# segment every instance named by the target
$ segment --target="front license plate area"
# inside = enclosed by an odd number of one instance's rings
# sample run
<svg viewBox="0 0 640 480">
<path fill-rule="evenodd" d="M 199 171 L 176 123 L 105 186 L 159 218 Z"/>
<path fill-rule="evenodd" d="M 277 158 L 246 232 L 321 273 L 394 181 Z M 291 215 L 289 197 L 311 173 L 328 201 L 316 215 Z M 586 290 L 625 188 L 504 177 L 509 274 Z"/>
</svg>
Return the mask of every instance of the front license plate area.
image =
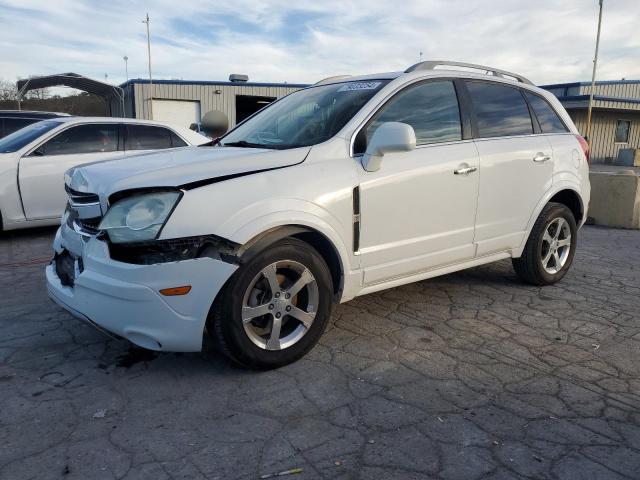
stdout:
<svg viewBox="0 0 640 480">
<path fill-rule="evenodd" d="M 73 287 L 75 282 L 76 264 L 76 259 L 67 250 L 62 250 L 64 252 L 55 254 L 53 261 L 57 275 L 64 286 Z"/>
</svg>

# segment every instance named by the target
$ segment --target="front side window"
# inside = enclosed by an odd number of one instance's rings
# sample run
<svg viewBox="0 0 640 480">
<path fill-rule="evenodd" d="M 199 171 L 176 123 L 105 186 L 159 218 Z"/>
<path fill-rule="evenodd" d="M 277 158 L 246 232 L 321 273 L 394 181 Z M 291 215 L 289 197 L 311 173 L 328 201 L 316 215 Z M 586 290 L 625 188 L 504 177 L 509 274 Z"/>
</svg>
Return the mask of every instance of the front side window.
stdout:
<svg viewBox="0 0 640 480">
<path fill-rule="evenodd" d="M 417 145 L 456 141 L 462 140 L 462 132 L 459 108 L 455 88 L 452 81 L 446 80 L 444 81 L 431 81 L 407 87 L 392 98 L 376 113 L 363 132 L 359 133 L 356 140 L 355 153 L 363 153 L 369 140 L 375 131 L 383 122 L 401 122 L 412 126 L 415 132 Z"/>
<path fill-rule="evenodd" d="M 97 124 L 77 125 L 66 130 L 57 135 L 36 150 L 33 155 L 59 155 L 80 154 L 113 152 L 118 150 L 119 131 L 118 124 Z"/>
<path fill-rule="evenodd" d="M 226 146 L 284 149 L 315 145 L 331 138 L 378 92 L 387 84 L 388 80 L 368 80 L 322 85 L 297 91 L 266 107 L 222 138 L 221 145 Z"/>
<path fill-rule="evenodd" d="M 62 122 L 53 120 L 49 120 L 47 121 L 41 121 L 27 126 L 1 139 L 0 140 L 0 153 L 6 153 L 15 152 L 26 146 L 41 136 L 62 124 Z"/>
<path fill-rule="evenodd" d="M 479 137 L 485 138 L 533 134 L 533 129 L 528 107 L 522 94 L 518 89 L 508 86 L 485 82 L 467 81 L 467 85 L 476 117 Z"/>
<path fill-rule="evenodd" d="M 568 131 L 566 127 L 555 111 L 546 100 L 539 96 L 525 91 L 525 95 L 531 106 L 538 121 L 542 133 L 564 133 Z"/>
<path fill-rule="evenodd" d="M 631 124 L 631 122 L 627 120 L 618 120 L 616 124 L 615 139 L 615 143 L 628 143 Z"/>
</svg>

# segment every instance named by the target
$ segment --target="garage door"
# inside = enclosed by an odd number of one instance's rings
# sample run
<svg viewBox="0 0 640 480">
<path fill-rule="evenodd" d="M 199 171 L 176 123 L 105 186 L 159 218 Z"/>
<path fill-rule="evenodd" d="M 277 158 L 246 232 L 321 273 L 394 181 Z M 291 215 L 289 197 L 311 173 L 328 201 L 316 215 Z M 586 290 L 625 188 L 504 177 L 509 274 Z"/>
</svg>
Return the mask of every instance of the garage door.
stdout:
<svg viewBox="0 0 640 480">
<path fill-rule="evenodd" d="M 193 123 L 200 122 L 200 102 L 196 101 L 166 100 L 161 100 L 153 99 L 153 119 L 157 121 L 161 121 L 180 126 L 188 127 Z"/>
</svg>

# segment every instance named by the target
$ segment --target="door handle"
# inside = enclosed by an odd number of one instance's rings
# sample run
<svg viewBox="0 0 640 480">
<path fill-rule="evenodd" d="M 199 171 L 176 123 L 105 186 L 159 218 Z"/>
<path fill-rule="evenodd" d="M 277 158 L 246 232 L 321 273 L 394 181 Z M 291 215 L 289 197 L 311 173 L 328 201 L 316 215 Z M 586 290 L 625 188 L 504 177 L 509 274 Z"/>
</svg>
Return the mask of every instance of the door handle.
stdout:
<svg viewBox="0 0 640 480">
<path fill-rule="evenodd" d="M 539 151 L 533 159 L 533 161 L 538 163 L 545 162 L 551 159 L 551 156 L 549 155 L 545 155 L 544 153 L 540 152 Z"/>
<path fill-rule="evenodd" d="M 473 166 L 465 166 L 467 167 L 462 167 L 455 170 L 454 169 L 454 174 L 457 175 L 464 175 L 477 171 L 477 167 Z"/>
</svg>

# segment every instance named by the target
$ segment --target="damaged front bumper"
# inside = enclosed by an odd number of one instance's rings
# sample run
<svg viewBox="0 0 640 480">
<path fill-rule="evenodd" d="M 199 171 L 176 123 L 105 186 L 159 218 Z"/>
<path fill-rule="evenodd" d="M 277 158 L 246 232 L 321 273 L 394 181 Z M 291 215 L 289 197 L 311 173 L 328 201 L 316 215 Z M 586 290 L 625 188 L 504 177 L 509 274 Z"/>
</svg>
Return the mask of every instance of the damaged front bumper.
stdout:
<svg viewBox="0 0 640 480">
<path fill-rule="evenodd" d="M 106 242 L 94 237 L 82 238 L 64 224 L 57 232 L 53 245 L 57 256 L 68 255 L 66 262 L 72 265 L 72 282 L 56 268 L 54 261 L 45 269 L 49 296 L 57 303 L 78 318 L 89 321 L 104 329 L 121 336 L 142 347 L 154 350 L 189 352 L 201 350 L 203 333 L 208 312 L 220 289 L 237 268 L 237 265 L 210 256 L 166 263 L 134 264 L 114 260 L 111 256 Z M 190 284 L 191 288 L 188 294 L 177 296 L 163 296 L 159 290 Z"/>
</svg>

